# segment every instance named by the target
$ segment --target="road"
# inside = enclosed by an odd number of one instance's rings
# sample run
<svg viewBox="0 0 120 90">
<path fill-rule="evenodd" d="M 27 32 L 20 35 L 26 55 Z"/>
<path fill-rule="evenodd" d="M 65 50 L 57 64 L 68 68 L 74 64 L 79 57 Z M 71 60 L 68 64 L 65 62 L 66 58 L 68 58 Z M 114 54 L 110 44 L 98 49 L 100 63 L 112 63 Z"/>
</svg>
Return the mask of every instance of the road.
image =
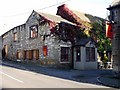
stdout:
<svg viewBox="0 0 120 90">
<path fill-rule="evenodd" d="M 42 74 L 29 71 L 22 70 L 11 67 L 3 66 L 0 65 L 0 77 L 3 77 L 1 78 L 0 79 L 1 82 L 2 80 L 2 84 L 0 88 L 2 87 L 3 88 L 108 88 L 108 87 L 96 85 L 84 83 L 77 82 L 69 80 L 58 78 L 50 76 L 44 75 Z"/>
</svg>

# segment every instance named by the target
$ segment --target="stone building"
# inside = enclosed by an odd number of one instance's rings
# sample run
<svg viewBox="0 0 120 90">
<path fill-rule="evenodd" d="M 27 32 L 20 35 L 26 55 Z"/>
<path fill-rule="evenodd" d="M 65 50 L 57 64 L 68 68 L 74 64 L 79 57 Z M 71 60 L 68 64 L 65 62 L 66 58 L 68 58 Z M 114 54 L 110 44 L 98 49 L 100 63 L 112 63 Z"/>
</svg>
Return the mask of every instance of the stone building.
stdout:
<svg viewBox="0 0 120 90">
<path fill-rule="evenodd" d="M 0 51 L 3 51 L 2 50 L 2 36 L 0 36 Z M 2 60 L 2 53 L 0 52 L 0 60 Z"/>
<path fill-rule="evenodd" d="M 41 65 L 56 67 L 69 68 L 74 68 L 75 66 L 74 62 L 81 62 L 82 56 L 83 55 L 79 55 L 83 52 L 81 51 L 84 50 L 84 62 L 82 63 L 84 67 L 87 63 L 92 64 L 87 66 L 89 68 L 79 67 L 79 64 L 77 64 L 79 68 L 76 69 L 83 69 L 81 70 L 88 69 L 96 69 L 97 67 L 97 61 L 96 54 L 95 54 L 97 49 L 96 48 L 94 41 L 90 39 L 83 45 L 81 46 L 81 44 L 79 45 L 75 44 L 77 43 L 79 38 L 76 37 L 77 35 L 80 36 L 86 40 L 88 39 L 81 30 L 84 28 L 78 27 L 70 22 L 58 16 L 51 15 L 39 12 L 33 11 L 26 22 L 26 23 L 15 27 L 4 34 L 2 35 L 3 41 L 3 47 L 5 48 L 6 54 L 6 59 L 13 60 L 15 60 L 25 62 L 31 62 L 38 63 Z M 94 54 L 92 60 L 91 59 L 90 53 L 92 53 Z M 76 59 L 80 59 L 81 60 L 76 60 L 75 57 L 80 57 Z M 89 60 L 87 62 L 87 56 Z M 94 49 L 89 49 L 92 47 Z M 83 47 L 84 47 L 82 50 L 81 47 Z M 79 41 L 80 42 L 82 42 L 83 41 Z M 80 34 L 77 33 L 79 32 Z M 88 46 L 88 49 L 85 48 L 87 48 Z"/>
<path fill-rule="evenodd" d="M 110 8 L 106 8 L 110 11 L 109 21 L 112 25 L 113 38 L 112 41 L 112 49 L 113 63 L 113 70 L 119 78 L 120 76 L 120 45 L 119 47 L 120 43 L 120 16 L 119 18 L 120 14 L 120 0 L 114 0 L 110 6 L 108 7 Z"/>
</svg>

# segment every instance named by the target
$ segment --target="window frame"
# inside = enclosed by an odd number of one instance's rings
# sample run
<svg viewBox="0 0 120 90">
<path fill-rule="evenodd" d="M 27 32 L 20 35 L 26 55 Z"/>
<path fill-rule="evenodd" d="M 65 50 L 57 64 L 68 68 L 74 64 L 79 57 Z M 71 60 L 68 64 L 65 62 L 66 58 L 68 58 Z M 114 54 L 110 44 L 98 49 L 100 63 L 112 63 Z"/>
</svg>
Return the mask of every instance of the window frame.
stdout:
<svg viewBox="0 0 120 90">
<path fill-rule="evenodd" d="M 39 49 L 34 49 L 33 52 L 33 59 L 38 60 L 39 58 Z"/>
<path fill-rule="evenodd" d="M 26 59 L 29 60 L 33 60 L 33 50 L 26 50 Z"/>
<path fill-rule="evenodd" d="M 38 25 L 33 25 L 29 27 L 30 35 L 28 36 L 32 39 L 39 37 L 38 36 Z"/>
<path fill-rule="evenodd" d="M 96 61 L 95 56 L 95 47 L 86 47 L 86 62 L 95 62 Z M 88 50 L 87 51 L 87 49 L 88 49 Z M 89 56 L 88 57 L 88 55 L 89 55 Z"/>
<path fill-rule="evenodd" d="M 44 57 L 48 56 L 48 47 L 49 46 L 45 45 L 43 47 L 43 55 Z"/>
<path fill-rule="evenodd" d="M 17 51 L 16 56 L 17 59 L 21 59 L 21 52 L 19 51 Z"/>
<path fill-rule="evenodd" d="M 61 50 L 60 51 L 61 51 L 61 54 L 60 54 L 60 63 L 70 63 L 69 59 L 70 47 L 61 47 Z M 65 58 L 62 58 L 67 55 L 67 60 L 65 60 Z M 63 51 L 62 48 L 64 48 L 65 49 L 65 53 L 62 52 Z M 66 52 L 68 52 L 66 53 Z M 67 51 L 66 51 L 67 50 Z"/>
<path fill-rule="evenodd" d="M 14 33 L 13 34 L 13 41 L 16 42 L 18 41 L 18 33 L 16 32 Z"/>
</svg>

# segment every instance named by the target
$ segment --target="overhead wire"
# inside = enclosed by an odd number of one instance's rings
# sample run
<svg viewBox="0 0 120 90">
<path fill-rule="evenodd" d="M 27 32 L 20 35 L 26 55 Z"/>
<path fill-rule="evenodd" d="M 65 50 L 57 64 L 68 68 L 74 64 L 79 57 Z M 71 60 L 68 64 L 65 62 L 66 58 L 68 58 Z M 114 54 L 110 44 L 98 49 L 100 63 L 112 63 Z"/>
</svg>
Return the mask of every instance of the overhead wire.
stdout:
<svg viewBox="0 0 120 90">
<path fill-rule="evenodd" d="M 71 0 L 67 0 L 59 3 L 57 2 L 59 1 L 55 1 L 58 3 L 52 5 L 48 6 L 45 7 L 37 10 L 37 11 L 47 9 L 52 7 L 57 6 L 66 2 L 70 1 Z M 27 11 L 29 12 L 25 12 L 17 14 L 6 16 L 0 16 L 1 17 L 5 17 L 3 18 L 7 17 L 6 18 L 18 16 L 29 13 L 32 11 Z"/>
<path fill-rule="evenodd" d="M 49 8 L 62 4 L 71 0 L 66 0 L 66 1 L 59 3 L 46 7 L 39 9 L 38 10 L 48 9 Z"/>
</svg>

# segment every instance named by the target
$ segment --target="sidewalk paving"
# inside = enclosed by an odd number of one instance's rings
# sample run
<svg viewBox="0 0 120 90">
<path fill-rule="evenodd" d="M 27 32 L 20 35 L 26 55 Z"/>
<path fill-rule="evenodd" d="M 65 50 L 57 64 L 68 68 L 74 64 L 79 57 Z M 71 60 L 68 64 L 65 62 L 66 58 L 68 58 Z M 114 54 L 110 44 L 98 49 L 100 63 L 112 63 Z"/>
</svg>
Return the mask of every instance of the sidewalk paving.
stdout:
<svg viewBox="0 0 120 90">
<path fill-rule="evenodd" d="M 101 80 L 110 82 L 108 80 L 108 79 L 99 79 L 98 81 L 98 77 L 100 78 L 100 76 L 106 75 L 110 75 L 112 74 L 112 70 L 104 70 L 100 69 L 96 70 L 80 70 L 68 69 L 64 69 L 66 70 L 55 68 L 57 69 L 53 68 L 44 67 L 37 65 L 39 64 L 29 64 L 18 62 L 9 61 L 5 61 L 1 63 L 4 65 L 9 66 L 21 69 L 30 71 L 34 71 L 34 72 L 43 74 L 56 77 L 60 78 L 67 79 L 79 82 L 86 83 L 94 84 L 103 86 L 105 85 L 106 87 L 106 85 L 102 83 L 102 85 L 100 81 Z M 111 87 L 110 85 L 109 87 Z"/>
</svg>

